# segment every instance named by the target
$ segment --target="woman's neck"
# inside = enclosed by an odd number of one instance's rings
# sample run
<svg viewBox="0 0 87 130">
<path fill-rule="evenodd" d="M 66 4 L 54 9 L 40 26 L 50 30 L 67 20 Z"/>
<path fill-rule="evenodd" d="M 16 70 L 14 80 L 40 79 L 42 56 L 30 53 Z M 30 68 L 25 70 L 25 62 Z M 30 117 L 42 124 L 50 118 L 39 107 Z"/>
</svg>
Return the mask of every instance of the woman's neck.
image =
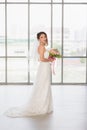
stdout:
<svg viewBox="0 0 87 130">
<path fill-rule="evenodd" d="M 40 45 L 45 46 L 45 44 L 44 43 L 40 43 Z"/>
</svg>

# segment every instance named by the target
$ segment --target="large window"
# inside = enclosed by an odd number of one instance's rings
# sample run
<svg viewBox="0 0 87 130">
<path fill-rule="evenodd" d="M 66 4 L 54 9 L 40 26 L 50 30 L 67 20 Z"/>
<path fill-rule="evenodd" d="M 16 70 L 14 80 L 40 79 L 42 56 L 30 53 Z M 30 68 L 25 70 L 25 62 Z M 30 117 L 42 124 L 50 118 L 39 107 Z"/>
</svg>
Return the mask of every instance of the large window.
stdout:
<svg viewBox="0 0 87 130">
<path fill-rule="evenodd" d="M 5 5 L 0 5 L 0 56 L 5 56 Z"/>
<path fill-rule="evenodd" d="M 28 5 L 24 4 L 8 4 L 7 7 L 7 55 L 10 56 L 25 56 L 27 55 L 28 45 Z"/>
<path fill-rule="evenodd" d="M 29 59 L 35 44 L 37 44 L 36 38 L 36 34 L 40 31 L 43 31 L 47 33 L 48 37 L 49 47 L 57 48 L 60 52 L 62 56 L 62 58 L 56 60 L 54 70 L 56 75 L 52 74 L 52 83 L 57 84 L 76 84 L 80 83 L 83 84 L 87 84 L 87 12 L 87 0 L 5 0 L 0 0 L 0 84 L 29 84 L 33 83 L 37 71 L 38 63 L 33 62 L 33 60 Z"/>
<path fill-rule="evenodd" d="M 81 3 L 79 2 L 83 3 L 87 3 L 87 0 L 64 0 L 65 2 L 72 3 Z"/>
<path fill-rule="evenodd" d="M 35 42 L 37 32 L 41 31 L 45 31 L 47 33 L 49 41 L 49 44 L 52 44 L 50 43 L 51 35 L 51 14 L 50 9 L 51 11 L 51 6 L 49 4 L 45 5 L 41 4 L 40 6 L 40 4 L 34 5 L 36 4 L 32 5 L 34 4 L 30 5 L 30 35 L 31 33 L 30 38 L 31 38 L 30 45 L 30 51 L 33 51 L 32 50 L 32 49 L 36 43 Z M 37 68 L 33 62 L 34 61 L 30 60 L 30 82 L 32 82 L 34 80 Z M 31 52 L 29 52 L 31 53 L 33 52 Z"/>
<path fill-rule="evenodd" d="M 52 15 L 53 23 L 52 25 L 54 26 L 52 26 L 53 30 L 52 34 L 53 32 L 52 39 L 53 39 L 52 42 L 52 46 L 53 48 L 57 48 L 60 52 L 61 54 L 62 42 L 62 38 L 61 40 L 62 34 L 61 30 L 62 26 L 62 14 L 61 16 L 62 10 L 62 5 L 58 4 L 54 4 L 53 7 L 53 17 Z M 61 75 L 62 77 L 61 72 L 61 59 L 57 59 L 59 60 L 56 60 L 55 64 L 55 68 L 54 72 L 55 70 L 55 75 L 52 75 L 52 82 L 55 83 L 60 83 L 61 81 Z"/>
<path fill-rule="evenodd" d="M 71 5 L 65 5 L 64 8 L 64 56 L 86 56 L 86 42 L 87 38 L 86 40 L 87 32 L 87 13 L 86 15 L 87 10 L 87 6 L 83 5 L 73 5 L 69 4 Z"/>
<path fill-rule="evenodd" d="M 1 4 L 0 5 L 0 83 L 3 82 L 5 82 L 5 5 Z"/>
</svg>

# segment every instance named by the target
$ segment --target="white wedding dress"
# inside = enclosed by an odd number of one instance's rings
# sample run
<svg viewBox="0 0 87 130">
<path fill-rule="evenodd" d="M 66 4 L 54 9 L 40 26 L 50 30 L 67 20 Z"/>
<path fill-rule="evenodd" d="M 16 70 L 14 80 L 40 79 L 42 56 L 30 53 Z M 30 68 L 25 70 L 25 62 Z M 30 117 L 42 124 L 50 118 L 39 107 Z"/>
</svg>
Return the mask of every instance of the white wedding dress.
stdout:
<svg viewBox="0 0 87 130">
<path fill-rule="evenodd" d="M 6 116 L 13 117 L 23 117 L 34 116 L 43 115 L 49 113 L 51 113 L 53 110 L 52 92 L 51 91 L 51 67 L 50 62 L 45 62 L 39 61 L 39 63 L 38 70 L 36 75 L 36 79 L 34 83 L 31 95 L 29 100 L 27 104 L 23 106 L 18 107 L 14 107 L 9 109 L 4 113 Z M 46 50 L 44 54 L 44 57 L 47 58 L 48 58 L 49 54 L 50 53 Z"/>
</svg>

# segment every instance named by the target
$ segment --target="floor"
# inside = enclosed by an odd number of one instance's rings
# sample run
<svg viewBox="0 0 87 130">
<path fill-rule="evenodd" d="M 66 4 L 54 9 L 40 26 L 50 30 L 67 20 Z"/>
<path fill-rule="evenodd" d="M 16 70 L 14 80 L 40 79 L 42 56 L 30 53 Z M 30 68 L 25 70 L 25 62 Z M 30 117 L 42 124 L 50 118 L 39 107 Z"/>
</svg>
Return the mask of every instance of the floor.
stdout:
<svg viewBox="0 0 87 130">
<path fill-rule="evenodd" d="M 22 118 L 13 118 L 7 117 L 2 113 L 5 111 L 10 107 L 15 106 L 21 105 L 27 102 L 29 98 L 30 92 L 31 94 L 32 85 L 30 86 L 15 86 L 9 85 L 5 86 L 1 85 L 0 88 L 0 130 L 87 130 L 87 86 L 83 85 L 84 86 L 76 85 L 78 86 L 74 85 L 51 85 L 53 98 L 54 108 L 54 112 L 48 115 L 36 117 Z"/>
</svg>

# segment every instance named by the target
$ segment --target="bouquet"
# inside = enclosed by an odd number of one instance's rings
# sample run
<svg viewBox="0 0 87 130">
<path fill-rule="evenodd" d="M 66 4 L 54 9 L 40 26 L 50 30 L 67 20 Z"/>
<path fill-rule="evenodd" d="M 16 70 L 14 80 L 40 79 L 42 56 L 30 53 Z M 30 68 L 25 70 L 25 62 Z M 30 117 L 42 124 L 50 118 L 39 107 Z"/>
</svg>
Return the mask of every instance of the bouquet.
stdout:
<svg viewBox="0 0 87 130">
<path fill-rule="evenodd" d="M 54 74 L 55 74 L 54 65 L 55 67 L 55 62 L 56 58 L 61 58 L 60 52 L 56 49 L 51 49 L 49 52 L 49 59 L 53 59 L 55 61 L 51 63 L 51 69 L 53 73 Z"/>
<path fill-rule="evenodd" d="M 61 58 L 60 52 L 56 49 L 51 49 L 49 52 L 49 58 L 56 59 L 57 58 Z"/>
</svg>

